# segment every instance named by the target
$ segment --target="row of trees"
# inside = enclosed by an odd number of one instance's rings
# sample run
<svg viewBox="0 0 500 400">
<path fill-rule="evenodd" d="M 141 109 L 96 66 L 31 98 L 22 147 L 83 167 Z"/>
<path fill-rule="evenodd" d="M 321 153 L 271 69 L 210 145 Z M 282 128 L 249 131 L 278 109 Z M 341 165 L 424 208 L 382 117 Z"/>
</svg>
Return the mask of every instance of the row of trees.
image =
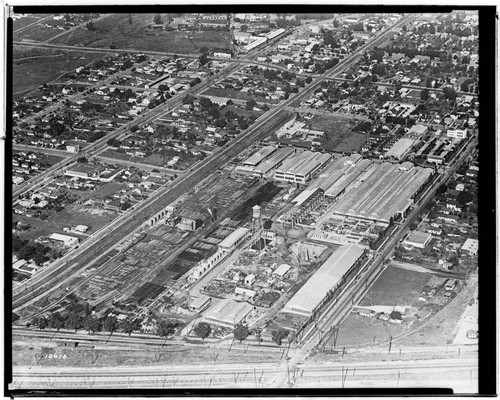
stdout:
<svg viewBox="0 0 500 400">
<path fill-rule="evenodd" d="M 212 330 L 211 326 L 205 322 L 200 322 L 194 327 L 193 331 L 196 335 L 204 340 L 206 338 L 211 334 Z M 251 332 L 246 325 L 238 324 L 234 330 L 233 335 L 235 339 L 241 342 L 251 335 Z M 272 339 L 279 347 L 285 338 L 289 336 L 290 331 L 284 328 L 280 328 L 272 331 Z M 261 335 L 261 331 L 258 329 L 253 332 L 253 333 L 258 341 L 261 342 L 262 340 Z"/>
</svg>

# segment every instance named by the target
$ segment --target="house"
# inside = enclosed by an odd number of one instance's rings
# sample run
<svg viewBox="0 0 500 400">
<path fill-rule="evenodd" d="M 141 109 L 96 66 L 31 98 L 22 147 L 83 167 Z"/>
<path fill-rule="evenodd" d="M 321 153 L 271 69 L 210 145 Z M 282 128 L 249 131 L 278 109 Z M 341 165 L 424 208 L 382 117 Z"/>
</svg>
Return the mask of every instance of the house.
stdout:
<svg viewBox="0 0 500 400">
<path fill-rule="evenodd" d="M 56 242 L 62 243 L 65 247 L 71 247 L 76 245 L 79 243 L 79 239 L 76 237 L 54 233 L 50 236 L 49 235 L 49 240 Z"/>
<path fill-rule="evenodd" d="M 468 333 L 466 334 L 468 339 L 477 339 L 478 337 L 478 331 L 474 330 L 470 330 L 466 332 Z"/>
<path fill-rule="evenodd" d="M 237 286 L 235 289 L 235 294 L 247 297 L 251 299 L 256 296 L 256 292 L 255 290 L 243 287 Z"/>
<path fill-rule="evenodd" d="M 189 310 L 194 312 L 199 313 L 206 309 L 211 303 L 212 299 L 209 297 L 204 295 L 200 295 L 198 298 L 193 300 L 188 306 Z"/>
<path fill-rule="evenodd" d="M 254 274 L 250 274 L 246 276 L 244 280 L 245 284 L 249 286 L 253 285 L 255 282 L 256 278 Z"/>
</svg>

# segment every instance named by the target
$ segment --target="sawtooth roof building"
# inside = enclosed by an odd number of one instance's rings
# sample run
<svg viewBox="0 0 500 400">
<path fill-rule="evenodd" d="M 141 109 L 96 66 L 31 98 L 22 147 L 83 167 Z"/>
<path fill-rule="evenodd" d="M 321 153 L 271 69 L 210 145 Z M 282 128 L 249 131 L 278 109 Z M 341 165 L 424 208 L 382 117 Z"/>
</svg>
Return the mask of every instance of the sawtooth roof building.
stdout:
<svg viewBox="0 0 500 400">
<path fill-rule="evenodd" d="M 353 244 L 339 247 L 323 264 L 318 270 L 297 292 L 284 307 L 283 312 L 295 314 L 308 317 L 312 315 L 315 310 L 323 304 L 326 299 L 329 292 L 334 291 L 343 283 L 349 272 L 361 262 L 365 250 L 358 246 Z"/>
<path fill-rule="evenodd" d="M 331 209 L 332 214 L 352 217 L 362 220 L 389 223 L 391 218 L 399 214 L 403 216 L 414 203 L 414 198 L 435 172 L 429 168 L 418 167 L 409 162 L 394 164 L 386 162 L 379 164 L 372 164 L 357 181 L 355 186 L 344 195 Z"/>
</svg>

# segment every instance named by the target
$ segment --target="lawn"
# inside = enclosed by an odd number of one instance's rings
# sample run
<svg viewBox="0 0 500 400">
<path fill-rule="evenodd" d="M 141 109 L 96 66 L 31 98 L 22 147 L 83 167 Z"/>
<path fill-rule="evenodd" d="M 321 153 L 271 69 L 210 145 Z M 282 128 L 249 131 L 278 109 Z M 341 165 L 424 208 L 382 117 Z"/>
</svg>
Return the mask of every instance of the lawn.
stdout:
<svg viewBox="0 0 500 400">
<path fill-rule="evenodd" d="M 384 271 L 373 285 L 364 296 L 360 303 L 361 306 L 379 305 L 384 306 L 411 305 L 417 302 L 420 292 L 432 275 L 394 267 L 387 267 Z"/>
<path fill-rule="evenodd" d="M 34 89 L 43 84 L 54 80 L 68 72 L 73 70 L 80 66 L 87 65 L 92 61 L 100 58 L 104 55 L 96 53 L 74 52 L 74 51 L 62 53 L 60 57 L 53 57 L 57 54 L 46 49 L 46 57 L 42 57 L 34 59 L 16 62 L 14 59 L 13 68 L 13 90 L 14 94 L 21 94 L 26 91 Z"/>
</svg>

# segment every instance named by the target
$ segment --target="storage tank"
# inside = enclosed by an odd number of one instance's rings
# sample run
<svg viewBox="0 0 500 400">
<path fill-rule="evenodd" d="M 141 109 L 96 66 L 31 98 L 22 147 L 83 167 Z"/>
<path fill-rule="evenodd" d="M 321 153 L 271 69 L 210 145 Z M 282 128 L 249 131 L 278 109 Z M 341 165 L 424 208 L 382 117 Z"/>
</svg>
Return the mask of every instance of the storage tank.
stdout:
<svg viewBox="0 0 500 400">
<path fill-rule="evenodd" d="M 254 219 L 260 219 L 261 217 L 261 207 L 258 205 L 256 205 L 252 207 L 253 213 L 253 215 L 252 213 Z"/>
</svg>

